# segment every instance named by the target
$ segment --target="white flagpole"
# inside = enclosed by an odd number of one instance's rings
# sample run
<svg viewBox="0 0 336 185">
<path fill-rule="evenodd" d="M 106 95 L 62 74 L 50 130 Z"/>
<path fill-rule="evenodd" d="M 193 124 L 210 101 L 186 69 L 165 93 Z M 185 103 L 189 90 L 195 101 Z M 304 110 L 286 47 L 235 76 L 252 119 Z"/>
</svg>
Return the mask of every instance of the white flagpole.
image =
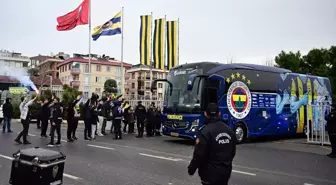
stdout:
<svg viewBox="0 0 336 185">
<path fill-rule="evenodd" d="M 150 32 L 151 44 L 150 42 L 151 46 L 150 59 L 150 86 L 152 83 L 152 71 L 153 65 L 152 67 L 153 63 L 152 65 L 153 46 L 152 40 L 153 38 L 152 39 L 153 25 L 153 12 L 151 12 L 151 28 Z M 153 93 L 150 93 L 151 95 L 150 99 L 152 100 L 153 98 Z"/>
<path fill-rule="evenodd" d="M 179 53 L 180 45 L 179 47 L 180 43 L 180 37 L 179 39 L 180 35 L 180 20 L 178 17 L 177 27 L 178 25 L 178 31 L 177 29 L 178 33 L 178 37 L 177 35 L 178 39 L 177 37 L 178 40 L 177 45 L 178 43 L 177 48 L 177 62 L 176 66 L 180 65 L 179 64 L 179 57 L 180 59 L 179 55 L 180 51 Z"/>
<path fill-rule="evenodd" d="M 122 11 L 121 22 L 122 25 L 120 26 L 122 26 L 121 31 L 121 94 L 125 93 L 124 92 L 124 76 L 123 71 L 124 73 L 123 64 L 123 55 L 124 43 L 123 45 L 124 37 L 124 7 L 122 7 Z"/>
<path fill-rule="evenodd" d="M 90 95 L 91 93 L 91 4 L 92 6 L 91 0 L 89 0 L 89 73 L 88 78 L 89 76 L 88 83 L 89 89 L 88 93 L 88 97 L 92 96 Z"/>
</svg>

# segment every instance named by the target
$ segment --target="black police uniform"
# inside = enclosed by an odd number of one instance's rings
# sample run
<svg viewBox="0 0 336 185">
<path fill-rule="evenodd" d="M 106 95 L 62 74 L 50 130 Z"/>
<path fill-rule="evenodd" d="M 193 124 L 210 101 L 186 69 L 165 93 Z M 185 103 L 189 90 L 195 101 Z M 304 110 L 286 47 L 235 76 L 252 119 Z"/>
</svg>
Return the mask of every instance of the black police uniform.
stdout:
<svg viewBox="0 0 336 185">
<path fill-rule="evenodd" d="M 146 118 L 146 108 L 140 103 L 142 102 L 138 102 L 138 104 L 135 109 L 135 114 L 137 119 L 137 123 L 138 135 L 137 137 L 143 137 L 144 129 L 144 122 Z"/>
<path fill-rule="evenodd" d="M 335 110 L 336 105 L 334 103 L 333 106 L 333 110 L 330 112 L 326 118 L 327 122 L 327 127 L 328 131 L 329 139 L 331 143 L 332 151 L 328 156 L 332 158 L 336 158 L 336 108 Z"/>
<path fill-rule="evenodd" d="M 189 175 L 193 175 L 197 169 L 203 185 L 227 185 L 231 175 L 232 169 L 232 162 L 236 152 L 236 138 L 235 134 L 231 128 L 224 123 L 218 119 L 214 118 L 209 118 L 206 122 L 204 127 L 199 131 L 196 141 L 193 157 L 188 167 L 188 171 Z M 218 114 L 218 106 L 216 111 Z"/>
<path fill-rule="evenodd" d="M 60 103 L 55 103 L 52 107 L 52 113 L 53 117 L 51 122 L 55 124 L 51 126 L 51 139 L 49 144 L 52 145 L 54 145 L 54 138 L 55 130 L 57 133 L 57 141 L 56 145 L 59 145 L 61 142 L 61 125 L 62 121 L 63 109 Z"/>
<path fill-rule="evenodd" d="M 113 139 L 122 139 L 121 124 L 123 112 L 122 114 L 122 107 L 118 104 L 114 106 L 113 111 L 113 118 L 114 116 L 113 122 L 115 129 L 115 138 Z"/>
</svg>

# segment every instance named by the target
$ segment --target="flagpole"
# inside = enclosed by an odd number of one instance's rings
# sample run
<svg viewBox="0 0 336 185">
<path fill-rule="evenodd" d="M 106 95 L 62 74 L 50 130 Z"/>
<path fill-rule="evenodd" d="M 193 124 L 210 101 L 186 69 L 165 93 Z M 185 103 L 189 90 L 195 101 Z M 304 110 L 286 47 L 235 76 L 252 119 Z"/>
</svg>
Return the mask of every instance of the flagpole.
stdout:
<svg viewBox="0 0 336 185">
<path fill-rule="evenodd" d="M 89 0 L 89 73 L 88 77 L 89 75 L 88 84 L 89 86 L 88 97 L 92 96 L 90 95 L 91 93 L 91 0 Z"/>
<path fill-rule="evenodd" d="M 152 66 L 153 64 L 152 63 L 153 47 L 152 38 L 153 22 L 153 12 L 151 12 L 151 27 L 150 31 L 151 45 L 150 60 L 150 86 L 152 83 L 152 70 L 153 66 Z M 151 95 L 150 99 L 152 100 L 153 98 L 153 94 L 152 92 L 150 93 Z"/>
<path fill-rule="evenodd" d="M 180 64 L 179 61 L 179 57 L 180 59 L 179 55 L 180 51 L 179 53 L 180 45 L 179 47 L 180 43 L 180 37 L 179 39 L 180 35 L 180 20 L 178 17 L 178 23 L 177 21 L 178 29 L 178 34 L 177 38 L 178 40 L 177 45 L 178 43 L 177 50 L 177 65 L 176 66 Z"/>
<path fill-rule="evenodd" d="M 121 27 L 122 25 L 121 32 L 121 94 L 125 93 L 124 92 L 124 79 L 125 81 L 123 73 L 124 72 L 123 65 L 123 58 L 124 42 L 123 44 L 124 40 L 124 7 L 122 7 L 121 23 L 122 24 Z"/>
<path fill-rule="evenodd" d="M 166 64 L 167 58 L 166 60 L 167 54 L 166 55 L 167 47 L 167 28 L 166 24 L 167 20 L 166 17 L 167 17 L 165 14 L 164 21 L 164 28 L 165 26 L 164 33 L 164 44 L 165 42 L 164 47 L 164 78 L 166 78 Z"/>
</svg>

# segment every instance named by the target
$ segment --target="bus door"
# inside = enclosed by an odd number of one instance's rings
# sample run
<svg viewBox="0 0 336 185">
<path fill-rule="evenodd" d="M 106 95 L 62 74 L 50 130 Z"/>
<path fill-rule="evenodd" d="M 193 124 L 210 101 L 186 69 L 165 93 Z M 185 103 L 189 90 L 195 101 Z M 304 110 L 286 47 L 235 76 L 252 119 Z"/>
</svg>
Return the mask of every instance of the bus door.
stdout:
<svg viewBox="0 0 336 185">
<path fill-rule="evenodd" d="M 214 75 L 209 76 L 206 80 L 205 78 L 205 86 L 204 91 L 205 89 L 205 94 L 204 99 L 207 101 L 203 103 L 205 104 L 203 105 L 207 105 L 207 103 L 216 103 L 220 106 L 218 107 L 223 107 L 225 104 L 225 98 L 223 98 L 223 96 L 225 92 L 225 78 L 219 75 L 214 74 Z"/>
</svg>

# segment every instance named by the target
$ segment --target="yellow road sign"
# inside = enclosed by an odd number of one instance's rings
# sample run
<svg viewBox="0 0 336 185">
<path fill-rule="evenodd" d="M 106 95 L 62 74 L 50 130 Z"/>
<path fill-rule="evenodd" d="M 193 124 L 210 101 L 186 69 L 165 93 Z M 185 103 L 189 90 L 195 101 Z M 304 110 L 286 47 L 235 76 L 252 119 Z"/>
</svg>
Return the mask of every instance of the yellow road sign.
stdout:
<svg viewBox="0 0 336 185">
<path fill-rule="evenodd" d="M 25 87 L 10 87 L 9 89 L 9 93 L 12 94 L 25 94 L 29 92 L 29 90 Z"/>
</svg>

